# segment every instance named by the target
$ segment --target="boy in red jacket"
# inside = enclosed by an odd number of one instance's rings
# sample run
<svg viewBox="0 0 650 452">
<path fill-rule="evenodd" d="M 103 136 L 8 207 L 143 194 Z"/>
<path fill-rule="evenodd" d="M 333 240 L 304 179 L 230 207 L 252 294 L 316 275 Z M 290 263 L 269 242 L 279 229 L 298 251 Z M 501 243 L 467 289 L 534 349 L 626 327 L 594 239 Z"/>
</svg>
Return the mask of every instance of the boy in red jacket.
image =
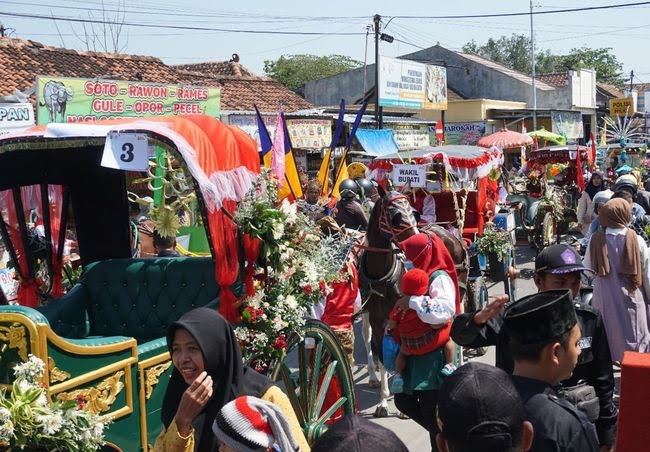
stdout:
<svg viewBox="0 0 650 452">
<path fill-rule="evenodd" d="M 390 390 L 394 393 L 402 392 L 403 381 L 401 375 L 406 367 L 408 356 L 413 355 L 423 355 L 434 351 L 437 347 L 436 340 L 438 329 L 445 325 L 449 320 L 441 320 L 440 324 L 429 324 L 421 321 L 414 309 L 409 309 L 405 312 L 401 312 L 394 307 L 389 316 L 389 320 L 386 329 L 386 334 L 392 334 L 396 342 L 400 344 L 400 351 L 396 358 L 395 365 L 396 373 Z M 412 296 L 408 304 L 425 305 L 433 314 L 440 313 L 441 319 L 448 319 L 449 315 L 443 306 L 435 303 L 428 295 L 430 279 L 426 272 L 417 268 L 413 268 L 404 274 L 401 281 L 401 287 L 403 294 Z M 450 338 L 444 345 L 445 365 L 441 371 L 444 376 L 450 375 L 456 368 L 454 364 L 455 351 L 453 342 Z M 431 278 L 432 280 L 437 276 L 435 271 Z"/>
</svg>

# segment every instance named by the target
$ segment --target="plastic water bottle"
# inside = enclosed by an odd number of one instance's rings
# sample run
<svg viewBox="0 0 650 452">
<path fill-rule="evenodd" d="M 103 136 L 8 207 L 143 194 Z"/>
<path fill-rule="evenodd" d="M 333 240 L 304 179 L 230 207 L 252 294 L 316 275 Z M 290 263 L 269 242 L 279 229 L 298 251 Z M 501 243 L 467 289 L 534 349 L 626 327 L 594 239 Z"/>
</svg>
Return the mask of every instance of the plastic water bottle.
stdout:
<svg viewBox="0 0 650 452">
<path fill-rule="evenodd" d="M 478 255 L 478 259 L 479 267 L 481 271 L 486 271 L 487 269 L 487 257 L 484 255 L 479 253 Z"/>
</svg>

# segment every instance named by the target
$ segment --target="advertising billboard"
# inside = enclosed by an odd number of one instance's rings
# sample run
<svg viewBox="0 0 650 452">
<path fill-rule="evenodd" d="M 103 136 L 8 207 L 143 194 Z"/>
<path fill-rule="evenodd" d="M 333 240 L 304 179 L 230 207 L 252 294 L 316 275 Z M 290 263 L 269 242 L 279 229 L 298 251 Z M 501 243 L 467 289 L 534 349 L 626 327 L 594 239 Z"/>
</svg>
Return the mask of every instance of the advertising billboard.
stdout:
<svg viewBox="0 0 650 452">
<path fill-rule="evenodd" d="M 393 107 L 434 110 L 447 110 L 447 80 L 446 67 L 429 65 L 413 61 L 386 57 L 381 56 L 379 62 L 379 105 Z"/>
<path fill-rule="evenodd" d="M 0 135 L 25 129 L 35 124 L 34 113 L 33 106 L 29 103 L 0 103 Z"/>
<path fill-rule="evenodd" d="M 477 145 L 479 139 L 485 135 L 486 131 L 486 122 L 460 122 L 458 123 L 444 123 L 445 144 L 452 145 Z"/>
<path fill-rule="evenodd" d="M 220 88 L 183 85 L 170 85 L 128 81 L 69 78 L 38 76 L 37 81 L 37 124 L 56 123 L 92 122 L 99 119 L 156 116 L 167 116 L 193 114 L 205 114 L 219 119 L 220 113 Z"/>
</svg>

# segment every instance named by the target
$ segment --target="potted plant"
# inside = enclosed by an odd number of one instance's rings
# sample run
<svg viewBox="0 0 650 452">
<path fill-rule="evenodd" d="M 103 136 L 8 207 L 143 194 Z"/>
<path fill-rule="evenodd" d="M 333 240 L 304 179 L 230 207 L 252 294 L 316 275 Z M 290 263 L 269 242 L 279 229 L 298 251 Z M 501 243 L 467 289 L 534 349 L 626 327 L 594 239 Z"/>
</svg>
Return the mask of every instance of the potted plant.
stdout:
<svg viewBox="0 0 650 452">
<path fill-rule="evenodd" d="M 508 236 L 508 232 L 503 229 L 495 227 L 493 223 L 487 223 L 484 229 L 483 234 L 476 239 L 475 243 L 477 251 L 481 254 L 487 257 L 490 269 L 490 274 L 493 280 L 499 280 L 505 278 L 505 266 L 507 259 L 512 249 L 512 244 Z"/>
<path fill-rule="evenodd" d="M 31 354 L 28 361 L 14 368 L 15 380 L 9 393 L 5 388 L 0 389 L 0 451 L 93 452 L 99 450 L 104 443 L 103 438 L 107 419 L 83 410 L 85 399 L 48 402 L 46 389 L 40 384 L 45 368 L 43 361 Z"/>
</svg>

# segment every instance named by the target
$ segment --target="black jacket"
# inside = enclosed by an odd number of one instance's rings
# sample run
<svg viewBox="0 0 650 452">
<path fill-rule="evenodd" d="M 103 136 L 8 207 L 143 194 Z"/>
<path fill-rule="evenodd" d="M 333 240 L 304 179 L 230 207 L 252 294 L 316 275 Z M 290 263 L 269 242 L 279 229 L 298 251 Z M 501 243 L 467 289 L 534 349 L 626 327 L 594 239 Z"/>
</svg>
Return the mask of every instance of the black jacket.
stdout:
<svg viewBox="0 0 650 452">
<path fill-rule="evenodd" d="M 576 313 L 582 334 L 580 341 L 581 353 L 576 367 L 571 378 L 562 382 L 562 386 L 574 386 L 581 380 L 594 387 L 600 402 L 600 413 L 596 425 L 600 445 L 610 445 L 614 444 L 618 411 L 613 401 L 614 381 L 612 362 L 605 330 L 600 312 L 588 305 L 581 303 L 578 298 L 575 302 Z M 512 374 L 513 362 L 504 335 L 500 334 L 504 316 L 500 314 L 483 326 L 477 326 L 473 320 L 475 312 L 458 315 L 453 322 L 451 332 L 451 337 L 457 344 L 467 347 L 478 347 L 496 345 L 496 366 L 501 368 L 507 372 Z"/>
<path fill-rule="evenodd" d="M 335 215 L 335 219 L 339 226 L 344 226 L 349 229 L 359 230 L 363 231 L 367 230 L 368 224 L 368 220 L 362 207 L 359 203 L 352 199 L 346 199 L 344 198 L 339 201 L 336 206 L 337 211 Z"/>
<path fill-rule="evenodd" d="M 533 424 L 534 434 L 532 447 L 529 452 L 598 452 L 599 448 L 597 436 L 593 425 L 587 418 L 585 414 L 579 411 L 570 403 L 558 397 L 554 390 L 546 383 L 541 381 L 517 376 L 512 376 L 513 382 L 524 403 L 529 421 Z"/>
</svg>

